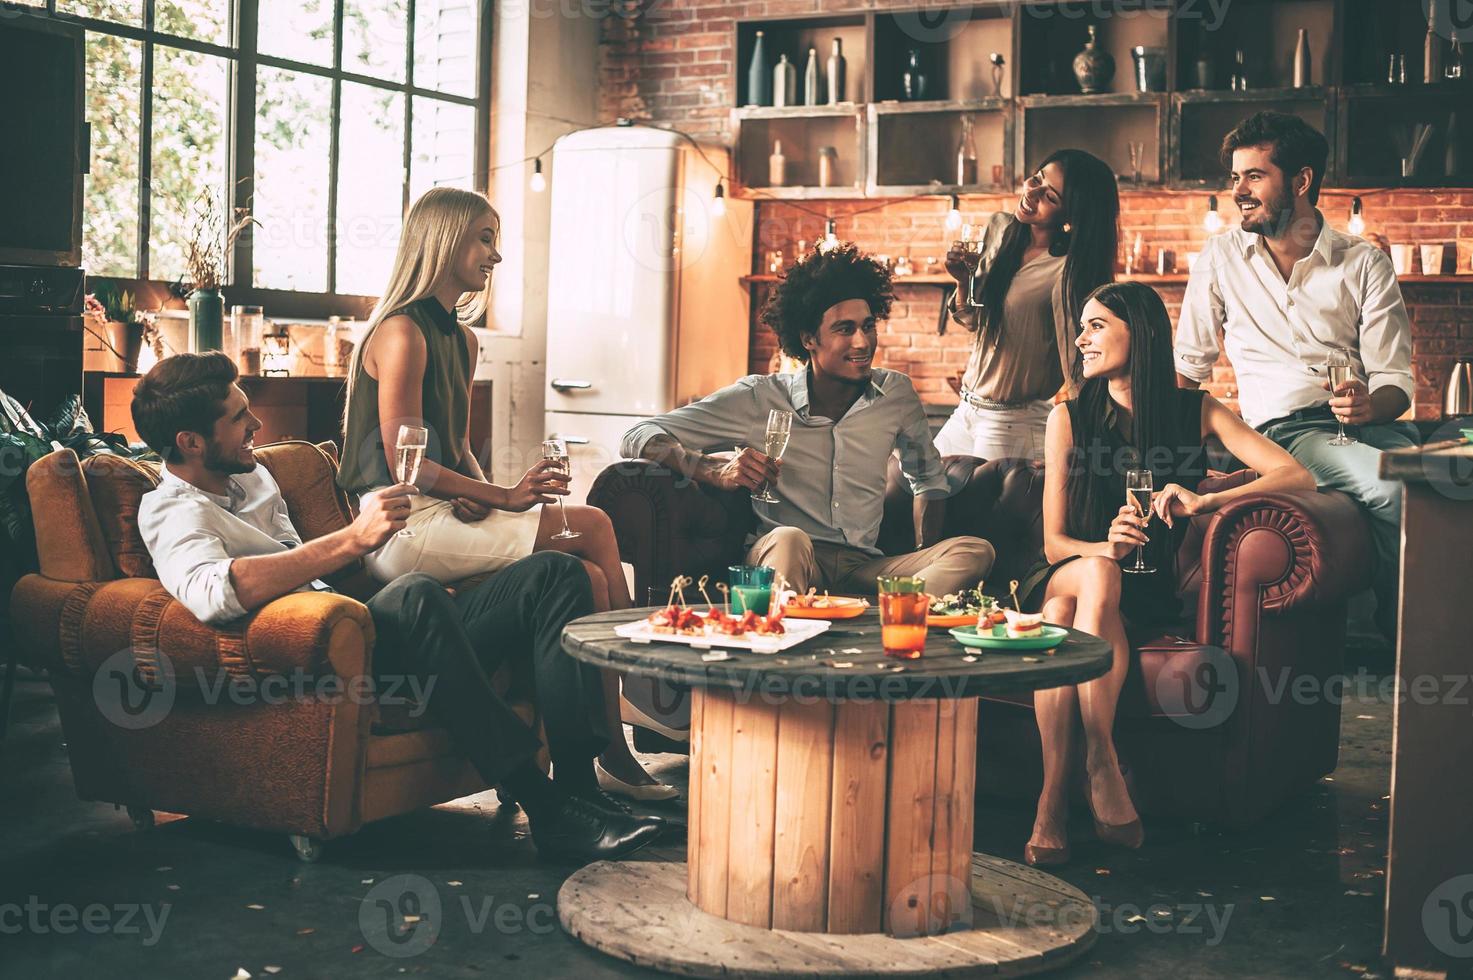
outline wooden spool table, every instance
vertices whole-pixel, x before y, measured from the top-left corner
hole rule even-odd
[[[612,632],[649,610],[627,610],[584,617],[565,628],[563,647],[581,661],[693,688],[687,862],[596,863],[572,875],[559,894],[559,915],[567,931],[594,947],[635,962],[689,975],[854,973],[1025,973],[1054,967],[1093,943],[1095,912],[1086,896],[1050,875],[972,852],[978,695],[1055,687],[1089,680],[1108,671],[1112,654],[1105,640],[1075,631],[1052,654],[975,651],[964,648],[943,630],[932,630],[923,658],[906,662],[883,656],[877,612],[840,622],[815,639],[778,654],[731,651],[731,659],[705,662],[701,650],[673,643],[636,644]],[[713,943],[671,943],[671,917],[692,917],[723,935]],[[641,890],[659,909],[631,900]]]

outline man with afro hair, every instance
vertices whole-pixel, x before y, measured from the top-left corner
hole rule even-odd
[[[850,243],[805,256],[776,288],[760,318],[776,332],[784,352],[807,365],[801,373],[748,376],[697,402],[641,423],[625,433],[621,447],[624,456],[649,458],[714,488],[756,490],[769,483],[778,503],[753,502],[759,528],[748,543],[747,563],[772,566],[799,591],[814,587],[854,593],[873,593],[877,575],[923,576],[934,595],[973,585],[991,569],[995,555],[989,541],[961,536],[938,542],[948,484],[919,399],[907,375],[872,366],[877,347],[876,321],[887,318],[893,301],[890,272]],[[891,453],[898,453],[901,470],[915,499],[917,551],[887,558],[877,547]],[[791,436],[781,461],[760,452],[770,411],[792,412]]]

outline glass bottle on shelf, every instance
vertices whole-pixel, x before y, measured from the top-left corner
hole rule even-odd
[[[1454,39],[1444,71],[1444,75],[1447,80],[1454,81],[1462,80],[1464,73],[1462,57],[1462,42]]]
[[[842,38],[834,37],[832,43],[831,53],[827,63],[827,83],[828,87],[827,98],[828,104],[835,105],[845,101],[845,87],[846,61],[842,53]]]
[[[792,106],[797,104],[797,76],[795,66],[787,60],[787,54],[782,54],[778,63],[773,69],[773,106],[778,107]]]
[[[747,104],[751,106],[763,106],[771,104],[771,70],[768,65],[765,47],[764,31],[758,30],[755,34],[755,41],[748,71],[748,92]]]
[[[902,76],[902,90],[905,101],[920,101],[927,98],[928,79],[921,66],[921,54],[918,48],[910,48],[907,54],[907,64]]]
[[[775,140],[773,147],[773,151],[769,158],[769,176],[768,180],[769,186],[780,187],[786,185],[786,159],[782,151],[782,145],[780,140]]]
[[[804,104],[810,106],[819,105],[819,79],[818,58],[816,48],[810,45],[804,75]]]
[[[1312,85],[1311,53],[1306,29],[1299,29],[1293,57],[1293,73],[1292,84],[1294,88],[1305,88]]]
[[[961,133],[956,156],[956,184],[963,186],[975,186],[978,182],[978,156],[975,143],[972,119],[970,115],[963,115],[961,119]]]
[[[1246,92],[1249,87],[1246,66],[1246,58],[1244,50],[1240,48],[1235,51],[1234,67],[1230,85],[1231,90],[1235,92]]]

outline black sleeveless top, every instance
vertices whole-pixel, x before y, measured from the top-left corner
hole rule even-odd
[[[1195,493],[1207,472],[1207,456],[1203,443],[1201,421],[1204,392],[1199,389],[1174,389],[1175,404],[1167,419],[1165,445],[1149,447],[1143,452],[1131,445],[1111,419],[1082,452],[1077,446],[1072,453],[1070,480],[1095,480],[1094,491],[1101,504],[1086,526],[1075,526],[1072,519],[1066,527],[1068,535],[1089,542],[1104,541],[1118,508],[1127,502],[1125,486],[1126,470],[1140,468],[1151,469],[1155,492],[1174,482]],[[1146,533],[1151,541],[1144,548],[1146,565],[1157,569],[1153,574],[1123,574],[1121,609],[1132,628],[1180,620],[1176,555],[1190,525],[1189,519],[1176,520],[1174,530],[1154,515]],[[1054,571],[1072,558],[1051,564],[1041,560],[1027,574],[1019,592],[1028,597],[1028,609],[1042,605],[1045,584]],[[1066,403],[1074,433],[1081,431],[1082,408],[1077,399]],[[1136,554],[1133,550],[1121,565],[1134,564]]]

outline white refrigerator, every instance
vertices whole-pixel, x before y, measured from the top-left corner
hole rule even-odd
[[[597,474],[618,458],[621,435],[638,421],[696,400],[748,373],[749,297],[741,278],[751,270],[752,208],[748,202],[722,198],[723,208],[715,207],[717,180],[728,175],[726,150],[694,143],[679,134],[645,126],[613,126],[575,132],[558,140],[552,155],[546,414],[547,435],[568,441],[573,480],[570,503],[582,503]]]

